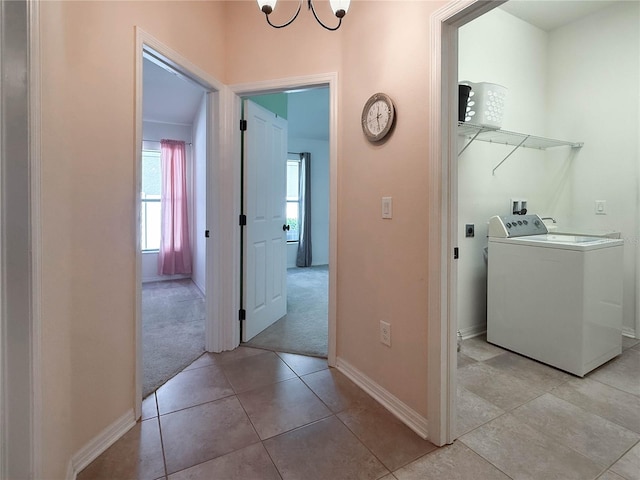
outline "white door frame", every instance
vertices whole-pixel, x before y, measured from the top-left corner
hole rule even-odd
[[[336,360],[337,262],[337,149],[337,138],[338,124],[337,109],[338,101],[337,94],[338,76],[336,72],[328,73],[230,85],[231,96],[230,101],[232,134],[232,156],[234,160],[234,177],[233,186],[235,190],[235,219],[240,215],[240,182],[241,144],[239,127],[241,107],[241,96],[250,96],[281,92],[292,89],[299,88],[325,86],[329,87],[330,116],[329,135],[329,175],[330,179],[329,196],[329,277],[328,300],[328,362],[330,366],[336,366]],[[240,271],[240,233],[239,226],[236,230],[237,240],[233,246],[232,255],[237,261],[235,282],[239,285]],[[233,335],[233,339],[239,339],[239,330],[240,326],[236,316],[236,320],[231,323],[231,330],[227,335]],[[239,293],[235,300],[239,310]]]
[[[458,241],[457,160],[457,96],[458,70],[458,28],[501,4],[504,0],[459,0],[447,4],[431,16],[431,51],[432,56],[429,98],[431,107],[430,123],[431,127],[429,210],[429,225],[433,226],[429,234],[429,268],[428,377],[429,385],[428,398],[429,440],[439,446],[451,443],[455,440],[457,344],[457,266],[454,262],[453,253]]]
[[[206,244],[206,254],[205,347],[207,351],[220,351],[221,331],[221,319],[225,318],[224,285],[228,280],[224,275],[224,242],[218,238],[220,232],[224,233],[224,219],[220,213],[224,205],[219,199],[224,187],[221,173],[225,159],[224,123],[220,120],[225,118],[224,85],[181,55],[140,28],[136,26],[135,75],[135,149],[136,167],[135,198],[136,206],[135,229],[136,233],[135,332],[136,363],[135,368],[135,397],[134,401],[136,418],[141,417],[142,389],[142,294],[141,290],[142,268],[142,254],[139,247],[141,238],[140,223],[141,160],[143,135],[143,107],[142,103],[143,87],[143,52],[150,52],[180,73],[200,84],[207,92],[207,124],[206,219],[207,227],[212,233]]]
[[[0,264],[0,423],[0,478],[14,476],[36,478],[42,477],[41,466],[41,319],[40,315],[41,275],[40,207],[41,203],[40,165],[40,44],[39,3],[30,1],[18,2],[2,2],[0,9],[0,32],[5,43],[0,46],[2,52],[13,54],[11,63],[4,54],[0,63],[0,98],[13,100],[5,107],[4,115],[13,116],[22,121],[26,113],[26,131],[19,130],[20,124],[15,125],[3,143],[0,138],[0,151],[6,166],[27,161],[27,173],[12,168],[2,172],[9,177],[2,181],[7,191],[2,196],[14,198],[12,202],[0,202],[3,220],[11,219],[0,227],[0,241],[3,258]],[[16,291],[7,292],[7,278],[18,278],[22,281]],[[19,257],[20,261],[9,264],[5,259]],[[12,390],[13,400],[8,402],[8,390]],[[21,84],[26,72],[26,91]],[[7,129],[7,123],[3,121],[3,130]],[[7,309],[10,297],[11,311]]]

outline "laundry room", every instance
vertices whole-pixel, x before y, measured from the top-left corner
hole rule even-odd
[[[488,222],[492,216],[513,214],[516,201],[516,211],[539,215],[550,232],[603,236],[618,236],[624,241],[622,267],[622,333],[628,336],[638,336],[638,280],[640,145],[640,37],[639,30],[640,6],[638,2],[616,1],[612,2],[557,2],[582,7],[571,16],[560,7],[547,16],[521,8],[532,2],[507,2],[459,29],[458,82],[477,86],[475,91],[486,94],[493,83],[504,97],[499,118],[466,117],[466,125],[479,120],[493,129],[517,133],[508,145],[482,140],[475,130],[459,126],[458,147],[458,243],[460,250],[458,265],[458,327],[463,339],[484,333],[487,323],[487,308]],[[548,140],[543,149],[518,147],[519,142],[536,137]],[[519,295],[531,295],[526,290]]]

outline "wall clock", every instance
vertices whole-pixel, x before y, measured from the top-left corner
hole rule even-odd
[[[367,139],[371,142],[380,142],[390,133],[395,121],[395,108],[392,99],[387,95],[383,93],[376,93],[369,98],[365,104],[362,113],[361,121],[363,131]]]

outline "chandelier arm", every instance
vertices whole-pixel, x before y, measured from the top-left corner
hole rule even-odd
[[[297,10],[293,17],[287,22],[283,24],[279,25],[274,24],[270,21],[269,16],[269,14],[265,12],[265,16],[268,24],[273,27],[276,28],[283,28],[291,24],[297,17],[300,12],[303,1],[304,0],[300,0],[300,2]]]
[[[331,31],[335,31],[341,26],[342,18],[339,18],[339,22],[337,26],[335,27],[330,27],[324,24],[320,19],[316,13],[313,5],[312,0],[308,0],[308,7],[312,12],[316,20],[320,25],[326,29]]]

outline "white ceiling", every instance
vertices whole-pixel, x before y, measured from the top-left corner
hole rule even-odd
[[[200,105],[204,89],[195,83],[172,71],[166,69],[145,58],[143,65],[143,120],[148,121],[191,125]]]
[[[505,11],[537,27],[546,31],[551,31],[612,4],[616,0],[599,1],[589,0],[511,0],[499,7]]]
[[[204,89],[169,69],[164,68],[145,58],[143,65],[143,119],[147,121],[191,125],[200,105]],[[288,93],[288,113],[289,121],[288,130],[290,138],[303,138],[321,140],[329,140],[329,88],[314,88]]]

